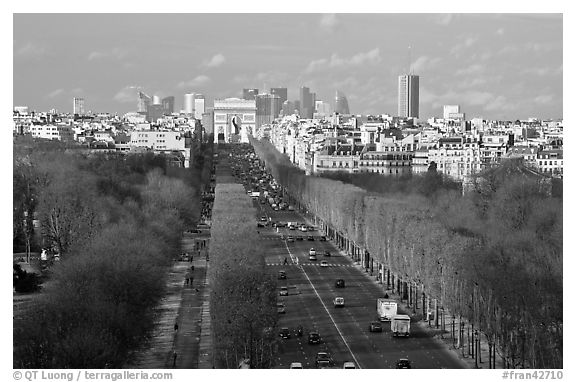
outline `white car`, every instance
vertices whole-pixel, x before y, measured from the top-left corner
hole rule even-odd
[[[322,260],[320,266],[323,267],[328,267],[328,262],[326,260]]]
[[[344,302],[344,298],[342,297],[336,297],[334,300],[334,307],[343,307],[345,306]]]
[[[343,367],[343,369],[356,369],[355,363],[353,362],[344,362]]]
[[[290,365],[290,369],[303,369],[302,363],[298,362],[292,362]]]
[[[303,225],[303,226],[300,227],[300,231],[303,232],[307,232],[307,227]]]

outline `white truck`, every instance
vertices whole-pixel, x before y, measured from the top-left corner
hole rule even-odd
[[[395,337],[400,335],[406,337],[410,336],[410,317],[407,315],[395,315],[391,321],[391,331]]]
[[[391,321],[393,317],[397,314],[397,302],[391,299],[379,298],[377,301],[377,311],[380,321]]]
[[[260,196],[260,192],[252,191],[251,193],[251,197],[254,198],[259,198]]]

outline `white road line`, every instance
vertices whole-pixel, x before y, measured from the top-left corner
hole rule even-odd
[[[316,295],[322,304],[325,310],[328,314],[332,322],[336,328],[345,345],[349,351],[353,358],[358,368],[362,368],[360,364],[351,350],[348,344],[338,326],[335,322],[331,314],[324,303],[310,279],[302,266],[300,266],[303,272],[313,289]],[[285,245],[288,252],[291,258],[293,258],[293,256],[285,241]]]

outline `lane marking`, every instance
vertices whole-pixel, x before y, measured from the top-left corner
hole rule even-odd
[[[312,287],[316,295],[320,301],[325,310],[328,314],[333,324],[337,330],[342,340],[350,353],[356,364],[360,369],[362,368],[360,364],[351,350],[346,340],[343,335],[338,326],[335,322],[330,312],[327,308],[325,304],[319,295],[316,289],[303,267],[299,265],[306,278]],[[286,248],[291,258],[294,258],[285,241]]]

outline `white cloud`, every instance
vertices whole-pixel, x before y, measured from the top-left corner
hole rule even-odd
[[[205,85],[211,81],[211,80],[208,76],[204,75],[200,75],[189,81],[183,81],[177,84],[178,89],[179,88],[188,88],[200,86]]]
[[[421,72],[425,70],[430,69],[438,64],[441,60],[440,58],[436,57],[437,58],[433,58],[426,56],[419,56],[411,65],[412,70],[416,73]]]
[[[480,73],[484,71],[484,66],[479,64],[473,64],[469,66],[469,67],[457,70],[455,74],[455,75],[460,76],[467,75],[476,74]]]
[[[534,98],[534,102],[538,104],[550,104],[554,100],[554,96],[549,94],[545,94],[547,95],[541,95]]]
[[[215,55],[209,60],[205,61],[204,60],[203,66],[211,68],[212,67],[217,67],[222,65],[226,60],[225,56],[223,54],[219,53]]]
[[[47,52],[46,48],[35,44],[28,41],[27,43],[14,50],[14,55],[25,58],[40,58],[44,56]]]
[[[305,70],[305,72],[309,73],[326,68],[348,68],[372,64],[376,64],[382,61],[380,54],[379,48],[375,48],[367,52],[362,52],[348,58],[339,57],[338,55],[334,54],[328,59],[325,58],[316,60],[310,62]]]
[[[106,54],[102,53],[104,52],[92,51],[88,56],[88,60],[90,61],[100,59],[106,57]]]
[[[137,99],[137,90],[135,86],[126,86],[117,92],[113,99],[118,102],[123,103],[132,103],[130,102],[136,103]]]
[[[54,98],[59,96],[64,93],[64,89],[57,89],[51,92],[46,96],[49,98]]]
[[[504,35],[504,33],[505,33],[503,28],[499,28],[496,32],[496,34],[500,35]]]
[[[335,14],[323,14],[320,21],[320,26],[325,29],[329,31],[331,31],[339,24],[339,20]]]
[[[451,14],[434,14],[436,15],[431,15],[433,21],[438,24],[440,25],[444,25],[444,26],[448,25],[455,19],[455,15]]]

